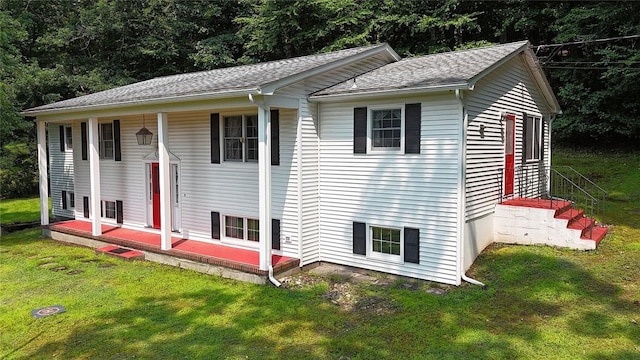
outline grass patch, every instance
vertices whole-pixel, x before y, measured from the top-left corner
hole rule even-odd
[[[0,224],[7,224],[36,221],[40,220],[40,198],[26,198],[24,199],[4,199],[0,201]],[[51,203],[49,199],[49,210],[51,213]]]
[[[251,285],[146,262],[125,262],[95,254],[91,249],[67,246],[39,237],[38,231],[30,230],[3,236],[0,251],[0,353],[0,358],[135,358],[298,359],[515,359],[638,359],[640,343],[640,215],[624,209],[640,208],[640,181],[632,182],[640,166],[639,155],[588,155],[591,160],[582,162],[586,155],[556,152],[557,157],[583,171],[603,171],[599,182],[608,190],[628,194],[629,201],[609,203],[607,209],[614,225],[611,233],[595,251],[585,252],[534,246],[491,245],[478,259],[469,274],[488,284],[487,290],[468,284],[453,288],[436,284],[383,281],[342,286],[340,277],[308,277],[308,282],[290,289]],[[39,319],[32,318],[29,310],[55,304],[66,306],[67,313]],[[346,288],[358,297],[351,306],[341,306],[343,299],[326,295]],[[446,290],[434,294],[435,288]]]

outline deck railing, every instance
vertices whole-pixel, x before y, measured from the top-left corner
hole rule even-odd
[[[539,199],[543,201],[549,201],[552,208],[554,202],[569,201],[574,205],[569,212],[584,211],[585,217],[579,219],[581,225],[585,228],[589,228],[591,236],[595,219],[604,223],[604,205],[607,195],[606,191],[585,176],[569,166],[541,166],[537,164],[529,165],[519,166],[513,169],[514,175],[514,190],[512,194],[504,194],[504,170],[500,171],[499,177],[500,187],[499,202],[515,197]]]

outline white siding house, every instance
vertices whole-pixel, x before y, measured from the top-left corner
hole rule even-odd
[[[322,261],[458,285],[474,259],[492,240],[492,216],[495,206],[504,196],[506,118],[513,115],[516,164],[549,164],[549,122],[560,109],[526,41],[491,47],[402,59],[386,44],[246,66],[159,78],[24,111],[38,118],[40,147],[48,126],[52,201],[55,215],[91,222],[94,236],[100,236],[102,223],[161,234],[163,250],[171,246],[170,236],[253,250],[260,253],[260,270],[268,270],[272,253],[297,258],[302,266]],[[143,125],[154,134],[151,145],[138,145],[135,134]],[[61,145],[66,133],[73,135],[73,145]],[[47,181],[41,184],[41,198],[46,201]],[[75,195],[75,206],[70,207],[69,194]],[[41,179],[48,169],[41,163]]]

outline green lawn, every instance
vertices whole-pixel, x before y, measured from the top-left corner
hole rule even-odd
[[[399,281],[381,285],[353,285],[364,303],[349,310],[333,304],[326,296],[336,279],[331,277],[307,286],[291,289],[252,285],[146,262],[125,262],[97,255],[90,249],[66,246],[39,237],[37,229],[1,237],[0,253],[0,358],[52,358],[67,359],[112,358],[319,359],[516,359],[640,359],[640,155],[590,155],[556,151],[557,164],[573,164],[586,173],[601,174],[600,183],[617,195],[606,208],[613,224],[612,232],[596,251],[582,252],[542,247],[491,245],[478,259],[469,274],[489,285],[486,289],[471,285],[452,287],[424,283],[413,287]],[[55,304],[65,305],[67,313],[40,319],[32,318],[29,310]],[[426,291],[433,287],[445,288],[446,294],[435,295]]]
[[[0,200],[0,224],[8,224],[22,222],[40,221],[40,202],[39,198],[27,198],[25,199],[6,199]],[[51,205],[49,199],[49,208],[51,211]]]

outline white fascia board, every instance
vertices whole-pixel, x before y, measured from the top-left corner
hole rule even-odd
[[[378,54],[382,54],[386,52],[392,62],[399,61],[401,58],[388,44],[384,43],[382,45],[342,59],[331,62],[321,66],[315,67],[309,70],[283,78],[273,82],[265,84],[261,86],[260,93],[264,95],[271,95],[278,89],[313,76],[322,74],[326,72]]]
[[[549,105],[551,111],[555,114],[563,114],[559,103],[549,83],[547,78],[536,59],[535,55],[531,49],[526,49],[522,55],[525,62],[528,73],[532,76],[538,88]]]
[[[129,106],[121,107],[116,107],[99,110],[85,110],[74,112],[63,112],[52,114],[46,114],[38,116],[38,121],[55,122],[65,122],[70,120],[85,119],[89,117],[95,116],[100,118],[105,117],[134,115],[163,112],[171,113],[174,112],[223,109],[234,109],[253,108],[256,106],[248,100],[248,96],[245,93],[242,97],[220,98],[213,98],[188,102],[157,104],[149,104],[141,103]]]
[[[504,57],[474,76],[470,80],[469,78],[469,82],[473,87],[476,82],[483,78],[485,76],[492,72],[497,68],[501,66],[525,50],[530,46],[528,41],[523,43],[521,46],[508,55]]]
[[[446,85],[422,87],[417,87],[398,89],[392,89],[376,90],[345,94],[325,95],[318,95],[310,96],[308,100],[315,102],[344,101],[349,100],[364,99],[383,96],[390,96],[412,94],[420,94],[438,92],[453,90],[473,90],[473,86],[465,82],[465,83],[450,84]]]
[[[25,116],[40,116],[58,114],[70,114],[78,112],[89,112],[94,113],[105,110],[117,108],[151,105],[168,104],[178,103],[202,100],[213,99],[228,98],[245,96],[250,93],[255,93],[260,90],[256,88],[238,90],[190,95],[171,96],[158,98],[134,100],[92,105],[76,106],[60,108],[39,110],[27,110],[20,113]]]

